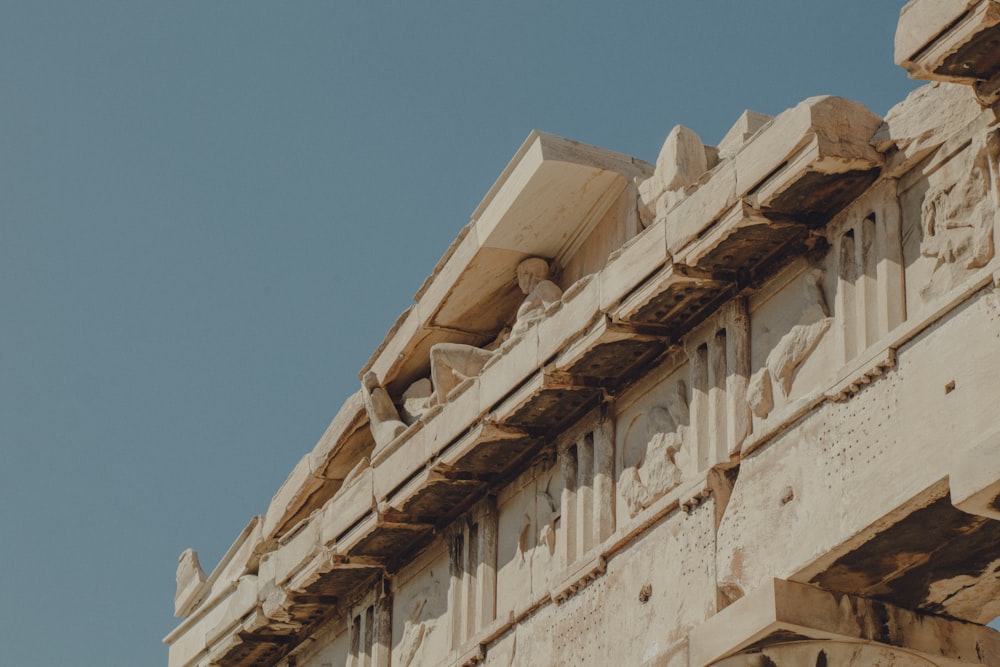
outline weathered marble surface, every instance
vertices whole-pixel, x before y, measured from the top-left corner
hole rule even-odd
[[[1000,64],[989,49],[1000,10],[993,0],[911,0],[901,13],[896,58],[913,75],[934,79],[880,118],[854,101],[814,97],[773,118],[746,111],[716,148],[681,126],[669,131],[655,165],[549,135],[532,133],[360,375],[363,389],[347,400],[316,447],[295,467],[262,516],[253,518],[216,568],[206,575],[192,549],[179,558],[175,607],[181,624],[168,637],[171,667],[265,665],[286,667],[563,664],[691,667],[761,665],[1000,665],[1000,635],[982,625],[1000,614],[1000,438],[994,408],[1000,393],[1000,262],[996,252],[1000,186],[1000,125],[992,94]]]

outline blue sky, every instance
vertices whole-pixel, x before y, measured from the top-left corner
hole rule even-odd
[[[252,515],[261,513],[294,464],[310,450],[344,399],[358,387],[357,373],[532,127],[653,161],[671,126],[684,124],[714,145],[746,107],[772,115],[814,94],[855,98],[882,115],[915,86],[892,62],[892,39],[901,2],[882,0],[774,0],[770,2],[360,1],[0,1],[0,592],[0,664],[117,667],[165,664],[177,555],[191,545],[210,570]]]

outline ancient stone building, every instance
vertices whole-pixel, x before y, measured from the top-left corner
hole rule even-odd
[[[852,100],[814,97],[773,118],[747,111],[718,146],[705,146],[690,129],[673,128],[655,164],[545,134],[531,133],[362,371],[360,388],[276,493],[266,514],[253,518],[209,576],[190,550],[181,556],[175,605],[181,623],[167,638],[171,667],[273,665],[285,667],[486,665],[841,666],[1000,665],[1000,634],[984,625],[1000,614],[1000,259],[997,254],[1000,201],[1000,2],[993,0],[911,0],[902,11],[896,39],[897,61],[913,76],[932,80],[881,118]]]

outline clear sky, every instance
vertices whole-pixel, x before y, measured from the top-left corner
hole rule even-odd
[[[167,663],[162,637],[171,630],[176,556],[191,545],[210,571],[252,515],[261,513],[294,464],[311,449],[345,398],[359,387],[357,373],[532,127],[654,161],[671,126],[684,124],[714,145],[746,107],[773,115],[813,94],[836,94],[859,100],[881,115],[915,86],[892,61],[892,41],[901,0],[630,1],[444,1],[0,0],[0,665],[131,667]]]

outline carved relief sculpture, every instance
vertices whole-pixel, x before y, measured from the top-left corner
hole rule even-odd
[[[517,266],[517,278],[520,289],[526,296],[517,312],[513,329],[502,332],[492,344],[484,348],[458,343],[437,343],[430,349],[431,378],[434,390],[434,402],[440,403],[445,401],[452,390],[463,381],[478,375],[492,356],[497,346],[505,342],[508,338],[515,339],[543,316],[547,308],[561,299],[562,291],[556,284],[548,280],[549,268],[547,261],[540,258],[528,258]]]
[[[649,226],[657,217],[661,216],[681,199],[685,189],[705,174],[711,166],[707,150],[696,133],[688,128],[678,125],[673,128],[662,146],[653,176],[639,183],[639,212],[643,226]]]
[[[547,489],[539,493],[539,510],[538,522],[540,526],[538,538],[538,544],[543,545],[547,548],[550,557],[555,553],[556,543],[556,526],[557,522],[560,518],[560,508],[558,504]]]
[[[748,401],[754,414],[761,419],[766,418],[774,407],[772,383],[777,382],[783,396],[788,397],[796,370],[812,352],[830,326],[832,322],[822,289],[822,270],[812,268],[805,277],[804,286],[806,304],[796,324],[769,353],[764,366],[751,377],[748,389]]]
[[[420,651],[426,638],[434,631],[436,624],[436,619],[432,618],[425,611],[428,601],[427,597],[421,596],[414,600],[409,617],[405,619],[401,642],[400,654],[403,667],[408,667],[413,664]]]
[[[430,379],[422,378],[409,386],[402,395],[401,417],[406,424],[413,424],[418,420],[429,410],[433,389]]]
[[[517,553],[520,566],[526,567],[530,565],[534,557],[534,547],[544,547],[550,557],[555,554],[557,522],[560,517],[560,508],[549,492],[547,487],[543,490],[538,491],[536,498],[536,514],[534,520],[527,512],[523,517],[517,544]]]
[[[994,256],[994,225],[1000,201],[1000,191],[998,161],[1000,157],[1000,130],[992,130],[982,141],[974,142],[969,150],[972,154],[970,169],[956,181],[934,187],[926,194],[921,209],[921,255],[936,259],[930,278],[920,291],[921,296],[927,299],[948,291],[961,279],[960,271],[984,267]]]
[[[681,483],[688,458],[683,450],[683,432],[689,420],[685,382],[677,381],[667,395],[667,407],[653,407],[647,415],[641,416],[633,428],[639,428],[638,432],[630,431],[628,439],[640,436],[645,442],[644,450],[639,455],[639,460],[624,469],[619,477],[619,486],[630,516],[633,517],[655,500]]]

